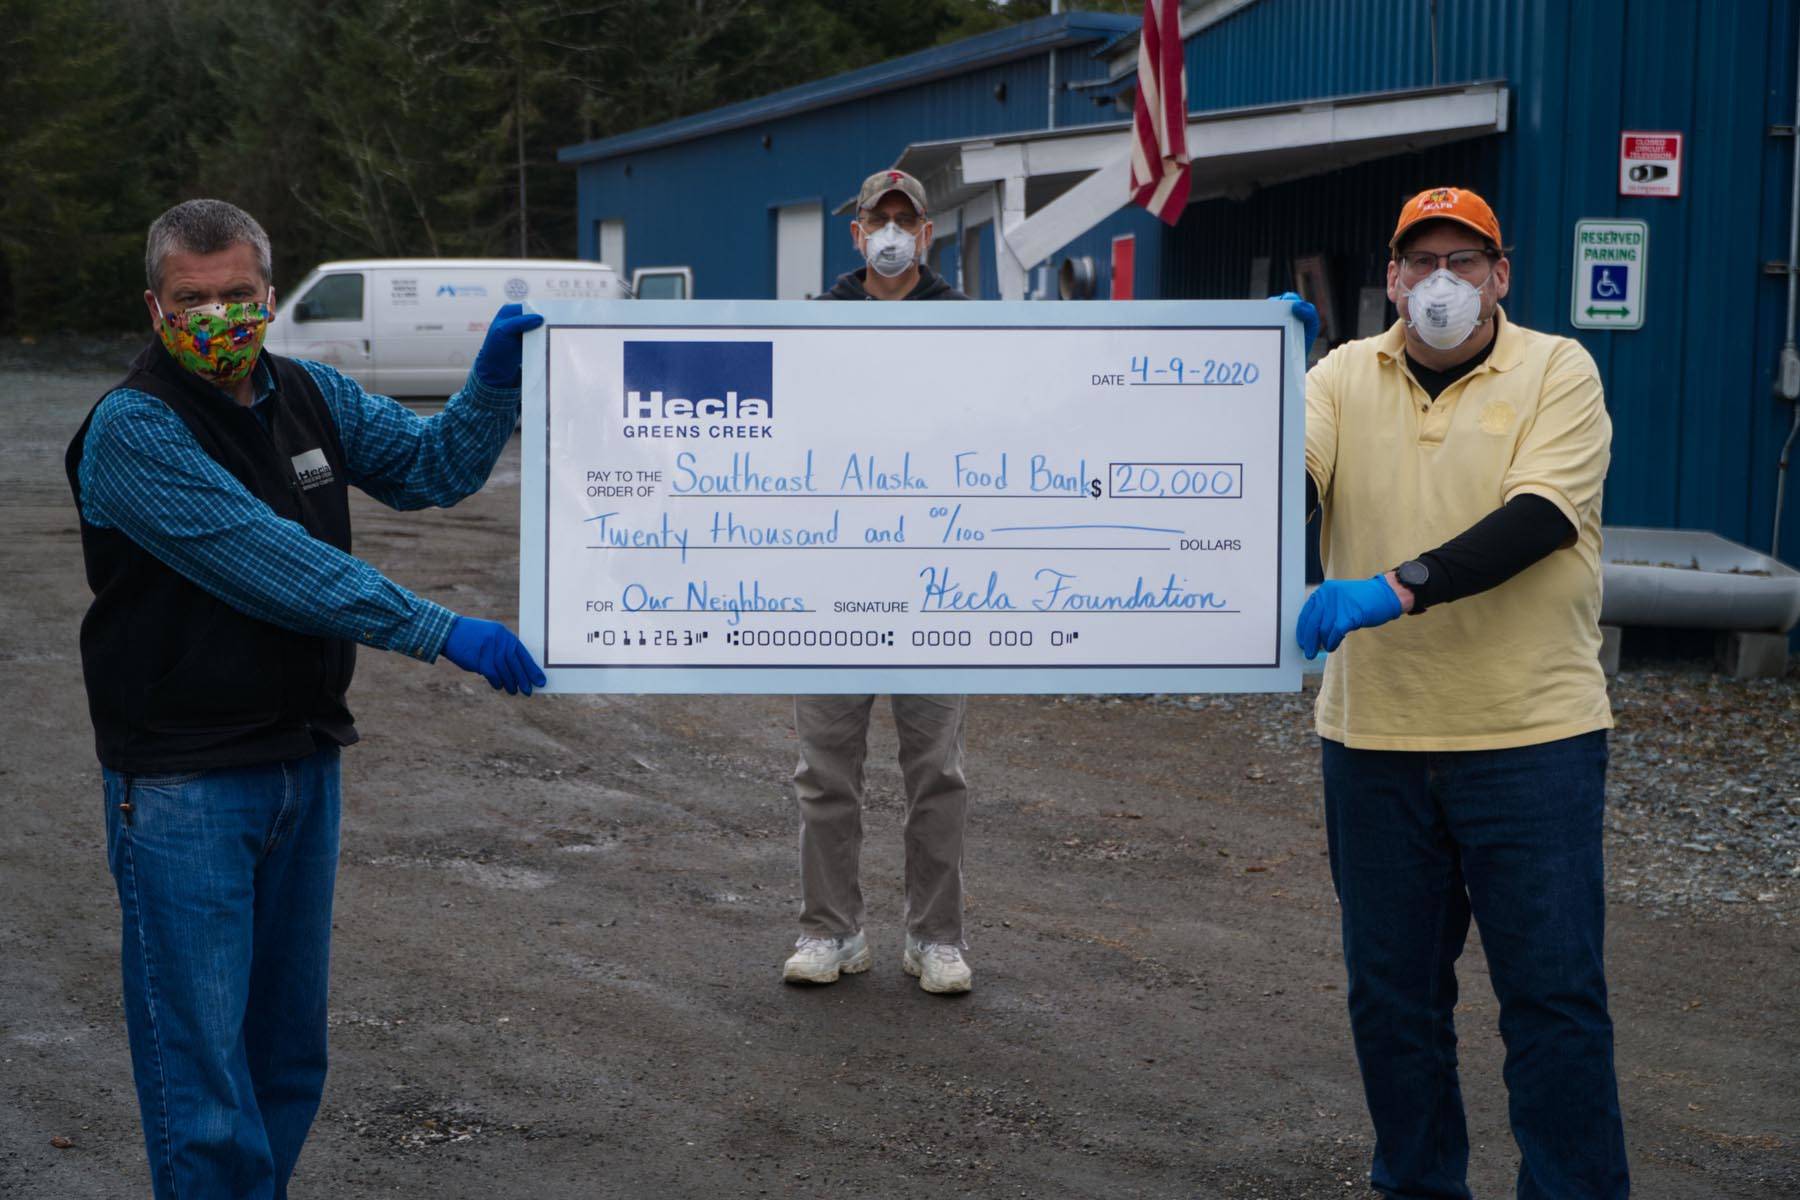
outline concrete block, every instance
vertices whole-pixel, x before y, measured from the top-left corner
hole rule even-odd
[[[1788,665],[1788,638],[1786,634],[1736,631],[1719,635],[1717,646],[1716,661],[1719,671],[1736,679],[1777,678],[1785,675]]]
[[[1609,679],[1619,673],[1622,637],[1622,627],[1610,625],[1600,625],[1603,641],[1599,656],[1604,673]]]

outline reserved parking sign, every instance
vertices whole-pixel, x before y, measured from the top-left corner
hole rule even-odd
[[[1574,241],[1574,282],[1571,300],[1571,322],[1575,328],[1633,330],[1643,326],[1644,288],[1647,258],[1647,223],[1634,220],[1581,220],[1576,223]]]

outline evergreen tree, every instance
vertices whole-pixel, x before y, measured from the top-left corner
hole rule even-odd
[[[120,328],[143,322],[141,270],[132,259],[142,251],[146,194],[140,179],[120,167],[132,161],[139,143],[132,102],[143,97],[125,78],[120,38],[107,28],[97,0],[0,0],[0,193],[0,326],[29,333],[55,327]]]
[[[272,234],[278,288],[318,261],[353,256],[567,256],[575,244],[574,173],[556,162],[557,149],[757,96],[1045,14],[1049,0],[629,0],[354,0],[233,10],[227,21],[212,0],[0,0],[0,330],[54,324],[127,328],[140,324],[141,257],[145,227],[159,212],[186,198],[215,195],[252,211]],[[1132,0],[1103,0],[1104,6],[1135,11]]]

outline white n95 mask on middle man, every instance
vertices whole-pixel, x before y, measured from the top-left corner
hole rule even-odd
[[[1450,350],[1463,343],[1479,322],[1481,296],[1480,289],[1441,267],[1414,288],[1404,290],[1409,302],[1409,324],[1427,344],[1438,350]]]
[[[913,263],[917,253],[916,236],[901,229],[893,222],[878,231],[864,235],[863,250],[865,258],[871,268],[884,277],[895,277],[904,273]]]

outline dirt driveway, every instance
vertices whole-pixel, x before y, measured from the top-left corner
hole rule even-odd
[[[979,698],[971,708],[970,940],[977,990],[961,1000],[928,997],[900,972],[899,793],[891,721],[878,709],[865,870],[876,970],[825,989],[797,990],[777,982],[797,908],[795,819],[785,782],[796,758],[790,707],[779,697],[499,697],[458,669],[366,652],[352,697],[365,740],[348,755],[331,1018],[334,1063],[321,1114],[295,1180],[295,1197],[1207,1197],[1361,1197],[1371,1140],[1347,1030],[1336,918],[1323,846],[1308,698]],[[98,776],[80,681],[76,631],[88,599],[60,457],[68,436],[115,370],[41,360],[0,361],[0,696],[0,1196],[144,1198],[148,1191],[119,1002],[116,900],[103,861]],[[1682,774],[1684,735],[1658,715],[1671,686],[1732,701],[1735,686],[1676,670],[1621,678],[1620,822],[1614,822],[1610,962],[1620,1078],[1638,1195],[1655,1199],[1800,1196],[1800,947],[1789,858],[1775,859],[1775,825],[1751,826],[1731,854],[1695,851],[1687,884],[1670,880],[1684,838],[1641,799]],[[357,502],[358,551],[407,585],[468,614],[514,619],[517,441],[484,493],[451,512],[400,515]],[[1795,674],[1748,697],[1779,719],[1745,726],[1683,797],[1706,820],[1721,786],[1790,833],[1800,816]],[[1507,1130],[1494,1000],[1478,945],[1464,955],[1460,1026],[1477,1195],[1508,1196],[1517,1159]],[[1715,871],[1750,871],[1744,903],[1707,901]]]

